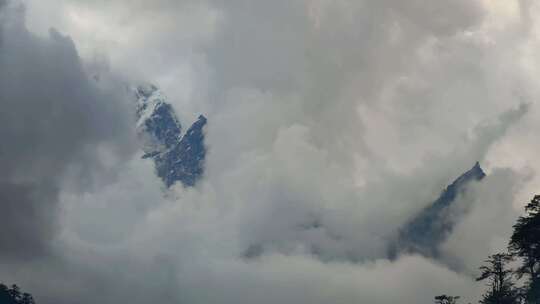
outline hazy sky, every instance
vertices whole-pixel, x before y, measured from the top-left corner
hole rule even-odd
[[[477,268],[488,255],[504,249],[514,221],[524,205],[538,190],[540,112],[538,108],[540,69],[540,5],[528,0],[176,0],[95,0],[0,0],[0,171],[0,281],[17,283],[36,296],[38,304],[99,303],[184,303],[188,304],[279,303],[431,303],[434,296],[443,293],[461,295],[465,302],[476,302],[484,286],[473,281]],[[125,84],[152,82],[164,90],[185,128],[201,113],[209,118],[206,130],[207,159],[204,179],[194,188],[184,189],[180,184],[166,191],[155,175],[151,160],[143,160],[135,138],[132,102],[125,95]],[[473,185],[457,204],[470,204],[471,209],[440,249],[442,254],[439,260],[407,255],[392,261],[386,259],[387,247],[403,224],[437,197],[445,186],[478,161],[489,175],[482,182]],[[263,257],[246,261],[241,256],[251,244],[266,244]],[[314,229],[298,229],[316,222],[322,225]]]

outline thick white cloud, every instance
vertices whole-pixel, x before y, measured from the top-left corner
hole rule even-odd
[[[29,28],[37,33],[52,25],[71,36],[90,69],[104,57],[112,72],[132,81],[155,81],[168,93],[185,126],[200,112],[208,116],[207,143],[209,149],[205,179],[194,189],[175,188],[166,193],[153,173],[151,164],[136,157],[119,169],[118,179],[82,192],[62,188],[62,233],[55,241],[56,255],[25,265],[9,265],[4,273],[29,287],[44,303],[145,302],[157,297],[172,303],[359,303],[430,303],[434,295],[445,293],[462,295],[467,301],[475,301],[483,286],[471,283],[474,270],[485,256],[503,248],[519,208],[533,193],[539,162],[534,159],[539,148],[535,138],[539,115],[536,109],[538,69],[537,8],[529,1],[418,1],[414,0],[354,1],[299,0],[287,1],[125,1],[27,0]],[[477,161],[486,166],[490,175],[458,201],[472,206],[443,247],[443,260],[436,262],[420,257],[404,257],[392,262],[385,259],[388,244],[405,221],[433,200],[445,186]],[[251,245],[264,245],[264,256],[249,261],[240,258]]]

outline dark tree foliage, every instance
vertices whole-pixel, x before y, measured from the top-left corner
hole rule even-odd
[[[22,293],[20,289],[17,285],[12,285],[12,287],[9,287],[1,283],[0,284],[0,304],[35,304],[33,297],[28,293]]]
[[[489,256],[484,265],[479,268],[482,273],[476,280],[481,281],[488,280],[487,284],[490,288],[479,303],[488,304],[515,304],[519,303],[519,293],[512,280],[513,270],[508,268],[507,266],[513,259],[512,255],[505,253],[500,253]]]
[[[443,294],[444,295],[436,296],[434,299],[434,303],[439,304],[456,304],[458,299],[461,297],[457,296],[450,296]]]
[[[517,269],[516,273],[519,278],[526,276],[528,281],[525,287],[525,298],[527,303],[535,304],[540,303],[540,215],[540,195],[536,195],[525,208],[526,214],[518,218],[517,223],[513,226],[514,230],[509,243],[509,250],[512,255],[519,257],[522,262],[521,266]]]

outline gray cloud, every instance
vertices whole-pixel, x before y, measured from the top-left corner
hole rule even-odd
[[[54,25],[74,39],[86,66],[97,67],[96,60],[106,56],[113,71],[158,83],[170,97],[185,126],[201,112],[209,117],[206,140],[209,148],[205,180],[195,189],[176,188],[163,194],[150,164],[132,156],[124,143],[128,110],[88,82],[72,41],[55,32],[45,38],[27,32],[20,23],[4,31],[12,47],[2,63],[23,74],[18,78],[0,77],[13,97],[1,102],[16,110],[13,116],[0,112],[0,118],[7,117],[4,137],[19,144],[6,148],[6,196],[29,200],[24,210],[35,210],[37,194],[51,198],[40,202],[35,223],[46,222],[43,237],[30,225],[16,232],[28,236],[28,245],[55,237],[50,244],[52,257],[22,264],[4,264],[2,275],[25,285],[44,303],[147,302],[157,297],[168,303],[358,303],[390,303],[431,303],[434,295],[442,293],[460,294],[469,301],[476,299],[484,286],[471,284],[476,260],[498,249],[516,212],[508,203],[515,203],[520,191],[530,195],[531,185],[521,181],[513,158],[506,162],[504,149],[519,154],[537,150],[533,141],[538,113],[533,105],[518,107],[521,95],[527,103],[536,99],[535,41],[533,25],[524,33],[520,12],[483,1],[324,1],[28,1],[29,27],[43,36],[41,28]],[[406,256],[392,262],[385,259],[387,245],[404,222],[436,198],[444,186],[480,160],[494,175],[478,186],[460,203],[471,203],[471,211],[444,246],[444,262],[460,272],[424,258]],[[247,261],[241,256],[252,244],[264,244],[265,253],[259,258]],[[110,163],[119,178],[102,180]],[[467,233],[481,223],[485,229]],[[63,172],[48,183],[52,172]],[[114,87],[116,83],[99,82],[101,86]],[[530,162],[533,173],[540,165]],[[14,99],[27,102],[19,107]]]
[[[54,235],[58,227],[58,193],[69,170],[73,176],[89,177],[99,163],[96,151],[99,147],[120,153],[129,153],[129,113],[120,102],[113,102],[117,97],[99,90],[86,76],[72,40],[51,29],[49,38],[39,38],[28,32],[24,25],[24,10],[23,6],[7,5],[1,14],[0,71],[0,137],[3,143],[0,149],[0,198],[2,211],[0,217],[3,228],[0,233],[0,256],[23,257],[41,255]]]

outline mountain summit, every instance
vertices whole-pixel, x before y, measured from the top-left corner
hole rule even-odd
[[[419,253],[428,256],[438,256],[438,246],[444,242],[453,229],[461,214],[454,214],[466,211],[453,209],[456,198],[467,190],[467,187],[473,182],[482,180],[486,175],[477,161],[472,168],[460,176],[442,192],[438,199],[424,209],[418,214],[402,228],[399,234],[397,242],[392,247],[390,251],[390,256],[395,256],[401,251]]]
[[[171,105],[167,103],[164,95],[155,85],[138,85],[133,91],[136,99],[137,133],[141,141],[144,153],[143,158],[153,158],[157,174],[168,188],[179,180],[184,186],[194,186],[204,173],[204,162],[206,154],[206,148],[204,144],[204,127],[208,120],[201,114],[186,132],[182,135],[182,127]]]

